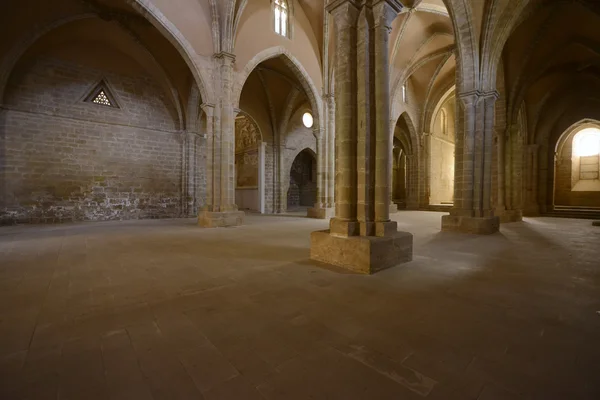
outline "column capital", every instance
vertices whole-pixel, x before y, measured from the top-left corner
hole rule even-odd
[[[216,53],[212,56],[217,59],[225,60],[225,59],[230,61],[231,63],[235,62],[235,58],[236,58],[235,54],[223,51]]]
[[[332,0],[326,7],[326,11],[332,14],[336,25],[337,29],[343,29],[352,26],[356,26],[360,5],[360,1],[354,0]]]
[[[212,116],[215,108],[215,105],[211,103],[202,103],[200,106],[203,111],[209,116]]]
[[[379,26],[383,26],[391,30],[391,23],[401,11],[403,7],[399,1],[395,0],[366,0],[369,4],[373,11],[373,15],[375,24],[375,27]]]
[[[484,92],[479,90],[473,90],[462,93],[458,93],[456,97],[466,106],[471,106],[476,104],[480,101],[495,101],[499,98],[499,94],[496,90],[488,91]]]

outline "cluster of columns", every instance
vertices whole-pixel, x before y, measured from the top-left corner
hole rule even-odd
[[[335,70],[335,215],[330,221],[330,230],[311,233],[311,258],[365,273],[370,273],[412,259],[412,235],[397,231],[397,223],[390,220],[392,137],[390,133],[390,102],[388,44],[391,23],[403,7],[397,0],[333,0],[326,8],[334,17],[337,55]]]
[[[457,116],[459,123],[459,133],[456,138],[454,198],[454,205],[449,214],[442,217],[442,230],[484,234],[498,232],[500,220],[495,214],[492,205],[492,168],[495,113],[495,103],[499,96],[496,91],[486,92],[474,91],[466,93],[457,93],[460,107],[457,107]]]
[[[318,169],[317,176],[317,201],[313,208],[308,209],[307,216],[313,218],[326,219],[330,218],[334,215],[335,181],[335,102],[334,95],[330,94],[323,95],[324,119],[322,132],[317,132],[317,164]]]
[[[198,225],[205,227],[214,227],[240,225],[243,223],[244,213],[238,210],[235,201],[235,153],[235,119],[233,103],[233,64],[236,58],[233,54],[222,52],[214,56],[218,63],[217,86],[220,90],[220,97],[215,105],[202,105],[206,118],[206,154],[206,172],[207,176],[205,205],[198,211]]]

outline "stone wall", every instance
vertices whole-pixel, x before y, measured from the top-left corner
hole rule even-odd
[[[161,89],[149,78],[141,74],[129,75],[98,70],[54,58],[38,58],[28,64],[17,69],[18,73],[11,78],[5,99],[5,111],[0,125],[1,175],[0,219],[2,223],[31,222],[35,223],[68,221],[174,217],[179,216],[182,200],[181,190],[183,141],[178,129],[177,113],[166,100]],[[113,108],[83,101],[100,79],[105,78],[120,108]]]

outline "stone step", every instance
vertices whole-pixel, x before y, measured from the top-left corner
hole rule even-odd
[[[557,206],[551,211],[547,212],[542,215],[552,217],[564,218],[585,219],[591,219],[600,220],[600,208],[569,207],[563,206]]]

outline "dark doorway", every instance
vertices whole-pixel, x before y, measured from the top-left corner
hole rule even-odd
[[[290,172],[290,177],[289,188],[287,194],[287,208],[289,210],[301,207],[311,207],[315,204],[316,200],[317,185],[316,180],[316,160],[313,154],[308,148],[298,154],[292,164]]]

